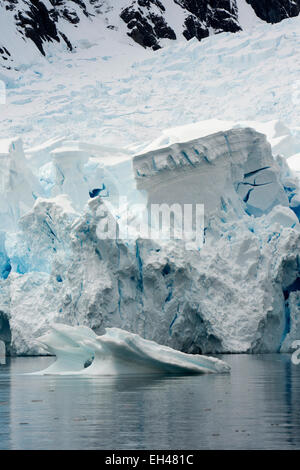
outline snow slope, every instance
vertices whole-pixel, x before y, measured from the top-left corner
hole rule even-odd
[[[13,69],[21,70],[32,65],[38,59],[44,57],[50,58],[59,51],[65,51],[69,54],[97,43],[106,42],[110,37],[115,42],[134,46],[156,50],[175,41],[183,41],[195,38],[200,40],[213,34],[223,32],[234,32],[251,29],[254,25],[264,22],[276,23],[286,18],[297,16],[300,10],[299,0],[275,0],[259,2],[255,0],[165,0],[35,0],[29,2],[25,0],[0,0],[0,67],[8,70]]]
[[[136,142],[138,152],[147,143],[159,136],[162,129],[214,118],[235,122],[280,120],[290,129],[294,139],[299,138],[298,124],[299,116],[298,104],[299,82],[299,17],[272,26],[264,24],[249,33],[241,32],[234,35],[224,34],[205,39],[200,43],[196,40],[171,46],[155,53],[138,48],[132,55],[130,47],[113,42],[93,46],[77,53],[75,61],[64,54],[53,58],[50,63],[36,65],[22,74],[7,76],[7,105],[2,105],[0,138],[23,136],[26,154],[29,146],[43,143],[48,138],[63,137],[116,147],[129,146]]]
[[[1,105],[0,162],[6,176],[0,183],[0,194],[11,196],[0,206],[1,218],[6,221],[1,232],[0,335],[15,354],[39,353],[34,338],[46,332],[51,321],[87,325],[100,334],[107,327],[123,328],[181,351],[199,353],[230,351],[237,352],[288,351],[299,336],[299,258],[300,236],[298,219],[300,215],[299,183],[285,161],[296,165],[300,150],[299,117],[299,17],[275,25],[257,24],[249,32],[223,33],[203,40],[178,43],[155,52],[139,48],[139,56],[130,56],[130,45],[112,41],[92,45],[77,52],[75,60],[62,51],[16,75],[14,71],[1,72],[7,83],[7,104]],[[145,205],[154,197],[164,199],[186,194],[188,188],[207,207],[204,246],[199,250],[186,251],[183,245],[174,241],[166,243],[138,239],[130,242],[98,239],[97,228],[100,222],[112,217],[107,202],[112,201],[111,211],[121,219],[123,207],[116,209],[119,196],[126,196],[130,204],[137,201]],[[148,184],[140,184],[141,160],[148,166]],[[168,180],[162,176],[160,165],[167,171]],[[181,169],[188,180],[184,185],[180,174]],[[161,180],[154,192],[154,181]],[[12,147],[18,141],[17,153]]]
[[[112,36],[116,42],[157,50],[174,41],[190,40],[195,37],[199,40],[220,32],[235,32],[248,29],[261,22],[277,23],[286,18],[299,15],[300,9],[299,0],[218,0],[95,0],[31,0],[0,0],[0,66],[6,69],[22,69],[31,65],[39,56],[50,57],[58,51],[73,53],[81,49],[106,40]]]

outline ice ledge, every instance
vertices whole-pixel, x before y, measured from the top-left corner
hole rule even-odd
[[[178,172],[194,172],[195,167],[208,166],[217,163],[243,165],[245,173],[257,170],[258,168],[268,164],[272,165],[274,163],[270,145],[267,141],[265,135],[261,134],[250,128],[234,129],[225,132],[219,132],[197,139],[182,143],[176,143],[167,147],[145,153],[146,154],[136,155],[133,160],[133,167],[138,189],[146,189],[160,182],[161,178],[165,180],[173,177],[171,173],[175,170]]]
[[[223,201],[230,201],[229,205],[235,209],[241,216],[245,213],[256,217],[269,212],[277,204],[288,206],[289,202],[279,177],[279,168],[272,155],[271,147],[264,134],[259,133],[251,128],[240,128],[219,132],[197,139],[191,140],[187,142],[175,143],[167,147],[151,151],[144,154],[135,156],[133,160],[133,168],[137,189],[147,191],[147,202],[149,207],[153,204],[203,204],[206,216],[221,208],[225,210]]]

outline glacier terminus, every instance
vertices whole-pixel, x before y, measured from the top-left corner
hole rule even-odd
[[[22,40],[27,52],[22,58],[3,43],[2,58],[7,66],[1,69],[0,78],[5,85],[6,101],[1,107],[0,152],[0,337],[9,355],[38,355],[44,353],[35,339],[46,333],[52,324],[89,327],[98,335],[103,335],[106,328],[118,328],[182,352],[195,354],[230,353],[292,352],[292,342],[300,338],[299,309],[300,266],[299,262],[300,172],[299,159],[300,149],[298,79],[299,12],[294,2],[283,10],[275,7],[267,13],[254,1],[223,2],[223,12],[209,4],[202,17],[192,1],[165,2],[120,2],[120,9],[107,2],[68,3],[77,12],[55,6],[45,14],[48,19],[44,36],[40,37],[32,22],[45,7],[40,0],[28,12],[26,2],[14,2],[10,9],[4,0],[0,4],[7,18],[8,31],[17,46]],[[188,205],[202,205],[204,209],[200,238],[191,250],[179,239],[164,240],[143,236],[135,228],[139,210],[164,205],[181,209]],[[125,215],[131,237],[99,238],[99,227],[113,224],[121,228]],[[103,24],[101,42],[97,37],[99,24]]]

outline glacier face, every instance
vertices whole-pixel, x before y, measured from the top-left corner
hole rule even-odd
[[[103,53],[101,45],[90,45],[77,54],[78,62],[66,56],[53,56],[46,65],[36,64],[18,76],[7,74],[7,104],[2,109],[0,135],[6,139],[0,142],[1,190],[0,219],[0,337],[13,354],[41,354],[34,338],[46,332],[52,322],[87,325],[100,335],[108,327],[122,328],[182,351],[195,353],[232,352],[288,351],[294,339],[299,339],[299,228],[300,198],[298,181],[286,162],[299,171],[300,136],[298,122],[299,17],[274,26],[260,25],[250,33],[221,34],[200,41],[193,40],[153,53],[140,48],[144,61],[133,62],[132,56],[117,52],[114,57]],[[147,207],[152,202],[199,202],[205,204],[205,244],[198,250],[186,250],[183,243],[151,241],[139,238],[128,241],[98,239],[98,225],[115,217],[121,222],[126,207],[117,204],[124,195],[130,207],[137,202]]]
[[[63,322],[73,325],[87,325],[100,335],[106,327],[116,327],[137,333],[143,337],[188,353],[287,351],[299,334],[298,318],[299,302],[299,258],[300,234],[297,213],[291,202],[299,193],[298,183],[282,157],[274,158],[265,136],[248,127],[220,132],[137,155],[133,159],[128,155],[103,172],[103,165],[92,163],[93,175],[99,171],[98,187],[102,185],[101,176],[106,177],[107,194],[92,191],[94,182],[90,180],[90,165],[82,165],[91,150],[72,152],[73,172],[66,163],[60,164],[62,185],[53,184],[51,197],[38,197],[31,210],[21,216],[17,232],[6,232],[4,259],[10,266],[9,275],[1,275],[0,310],[9,323],[12,353],[23,354],[41,353],[34,338],[45,332],[51,322]],[[134,240],[98,238],[99,223],[113,215],[121,217],[123,207],[117,208],[118,198],[124,190],[123,183],[132,191],[129,204],[139,199],[147,206],[152,203],[205,203],[205,242],[201,249],[188,251],[180,240],[161,241],[138,238]],[[54,152],[61,157],[60,162],[68,162],[69,153],[62,143],[61,151]],[[84,196],[89,203],[82,209]],[[58,174],[50,172],[55,182]],[[132,189],[134,178],[138,189]],[[114,189],[110,199],[110,184]]]

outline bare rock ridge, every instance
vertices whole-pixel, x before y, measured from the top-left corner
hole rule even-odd
[[[294,17],[299,15],[300,11],[300,0],[246,0],[248,4],[252,6],[257,16],[261,19],[269,23],[277,23],[289,17]]]

